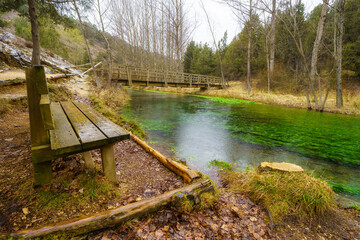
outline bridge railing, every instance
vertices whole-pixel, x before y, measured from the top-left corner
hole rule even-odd
[[[187,73],[171,71],[167,71],[158,69],[153,69],[141,67],[121,65],[113,66],[112,79],[118,79],[129,80],[129,76],[133,80],[148,82],[171,83],[186,84],[190,85],[195,84],[220,85],[222,85],[222,79],[221,77]],[[108,68],[97,68],[96,71],[99,76],[106,77],[108,76]],[[86,68],[77,68],[80,70],[86,70]]]
[[[139,67],[119,65],[113,69],[113,78],[126,79],[130,76],[132,80],[167,83],[203,84],[207,84],[214,85],[222,83],[222,78],[220,77],[203,75],[178,72],[171,71],[167,71],[156,69],[151,69]]]

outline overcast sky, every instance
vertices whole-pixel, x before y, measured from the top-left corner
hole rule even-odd
[[[213,0],[203,0],[204,5],[208,14],[215,33],[216,42],[220,40],[227,29],[228,32],[228,43],[240,32],[241,28],[235,16],[232,12],[230,8]],[[209,27],[207,21],[206,16],[200,4],[200,0],[193,0],[188,2],[189,15],[194,22],[191,24],[197,23],[197,27],[194,31],[192,35],[195,42],[200,42],[204,43],[207,42],[211,46],[213,46],[213,41]],[[321,0],[303,0],[304,4],[305,4],[306,12],[310,12],[313,8],[322,2]]]

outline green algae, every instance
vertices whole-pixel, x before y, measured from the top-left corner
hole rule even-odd
[[[308,171],[314,171],[314,175],[338,184],[334,191],[349,194],[357,193],[360,188],[360,118],[351,116],[325,113],[261,104],[237,104],[212,101],[208,101],[204,96],[196,97],[136,91],[132,93],[133,99],[129,110],[134,117],[143,124],[149,135],[149,140],[160,142],[162,146],[175,147],[183,159],[188,159],[188,164],[198,170],[206,172],[209,167],[209,161],[217,158],[241,168],[250,165],[255,166],[262,161],[291,162],[302,166]],[[197,160],[189,158],[190,156]]]
[[[340,193],[344,193],[357,196],[360,196],[360,188],[355,187],[346,185],[343,185],[338,183],[332,182],[328,182],[329,186],[330,185],[334,192]]]
[[[193,95],[191,96],[198,97],[209,99],[215,102],[221,103],[232,104],[261,104],[263,103],[255,102],[253,101],[240,99],[232,98],[217,97],[201,95]]]

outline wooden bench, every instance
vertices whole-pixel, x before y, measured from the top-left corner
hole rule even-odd
[[[39,186],[51,182],[52,176],[52,171],[51,160],[61,157],[78,153],[83,153],[85,161],[85,166],[89,168],[94,168],[94,164],[89,151],[94,149],[101,148],[102,164],[105,177],[110,181],[116,183],[117,181],[113,146],[116,142],[130,138],[130,134],[126,131],[103,116],[95,111],[84,103],[76,102],[69,102],[51,103],[49,100],[47,83],[43,66],[34,66],[26,70],[27,93],[28,97],[32,152],[32,160],[34,171],[35,186]]]

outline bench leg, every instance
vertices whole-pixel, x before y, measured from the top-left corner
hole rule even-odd
[[[85,162],[85,167],[93,171],[95,168],[94,162],[90,151],[85,152],[83,153],[83,157]]]
[[[50,161],[46,161],[48,162],[34,163],[33,161],[34,177],[34,187],[42,186],[43,185],[51,182],[52,176],[52,162]]]
[[[105,146],[101,148],[102,162],[103,169],[105,177],[111,182],[116,183],[117,183],[116,170],[115,160],[114,153],[114,143],[106,145]]]

